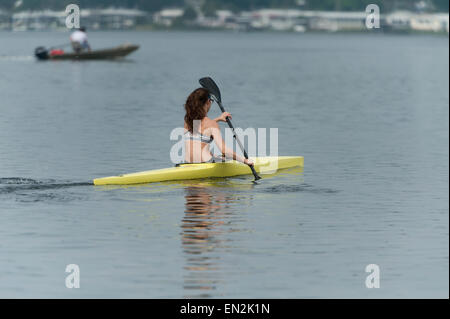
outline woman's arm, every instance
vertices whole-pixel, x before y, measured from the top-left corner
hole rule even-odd
[[[237,155],[233,150],[228,148],[225,143],[223,139],[221,134],[220,129],[216,121],[211,122],[211,135],[213,136],[214,140],[220,151],[226,158],[230,158],[248,165],[253,165],[252,161],[244,158],[244,157]]]
[[[232,118],[231,114],[227,112],[223,112],[220,116],[213,120],[217,123],[220,122],[226,122],[226,118],[229,117],[231,120]]]

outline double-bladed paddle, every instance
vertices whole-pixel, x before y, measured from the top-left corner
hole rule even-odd
[[[222,112],[226,112],[222,104],[220,91],[217,85],[212,78],[208,77],[204,77],[199,80],[200,85],[208,91],[215,101],[216,101]],[[248,159],[248,155],[243,145],[239,139],[237,135],[229,117],[226,117],[226,120],[233,133],[233,136],[237,142],[243,153],[245,158]],[[257,174],[257,173],[253,165],[249,165],[255,178],[256,181],[262,178]]]

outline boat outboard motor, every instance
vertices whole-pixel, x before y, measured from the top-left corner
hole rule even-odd
[[[34,52],[36,57],[41,60],[45,60],[49,58],[48,52],[46,48],[41,46],[42,47],[37,47]]]

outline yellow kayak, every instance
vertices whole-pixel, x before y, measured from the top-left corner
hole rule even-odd
[[[218,177],[227,177],[252,174],[251,169],[246,165],[236,161],[226,161],[228,162],[215,163],[182,164],[176,167],[146,171],[109,177],[99,178],[93,180],[94,185],[122,185],[148,183],[177,180],[183,180],[207,178]],[[255,170],[261,174],[270,174],[277,170],[291,167],[304,166],[304,158],[301,156],[279,156],[277,157],[263,157],[253,158]]]

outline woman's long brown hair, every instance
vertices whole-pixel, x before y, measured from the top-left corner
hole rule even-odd
[[[198,88],[191,93],[188,97],[186,101],[185,107],[186,113],[184,119],[187,126],[189,132],[193,133],[193,120],[201,120],[205,117],[207,112],[204,107],[209,98],[209,93],[206,89],[202,88]]]

